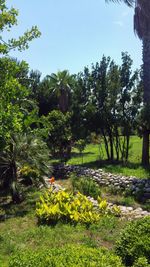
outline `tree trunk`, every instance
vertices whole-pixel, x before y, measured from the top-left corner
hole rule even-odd
[[[146,132],[146,130],[143,134],[143,141],[142,156],[142,165],[144,166],[148,166],[149,162],[149,132]]]
[[[116,156],[116,160],[119,161],[119,135],[117,127],[115,127],[115,146]]]
[[[102,134],[104,138],[105,150],[106,150],[107,158],[109,161],[110,159],[109,148],[107,138],[103,129],[101,129]]]
[[[108,133],[110,146],[110,158],[112,162],[114,159],[114,151],[113,138],[112,130],[110,129],[108,129]]]
[[[128,161],[129,153],[129,147],[130,141],[130,137],[127,133],[126,140],[126,151],[125,155],[126,153],[125,158],[126,163]]]
[[[61,91],[59,99],[59,109],[62,113],[66,113],[68,110],[68,93],[66,89],[61,89]]]
[[[143,37],[143,78],[144,96],[143,94],[144,100],[144,105],[145,107],[150,105],[150,34]],[[150,129],[143,129],[143,140],[142,157],[142,164],[145,166],[149,164],[149,133]]]
[[[17,204],[21,202],[21,197],[17,187],[17,168],[15,162],[12,162],[11,171],[12,180],[10,186],[10,190],[12,198],[12,201]]]

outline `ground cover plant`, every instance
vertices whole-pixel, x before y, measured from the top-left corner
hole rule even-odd
[[[116,267],[123,267],[120,258],[105,249],[90,248],[79,245],[80,246],[78,246],[67,245],[62,248],[53,249],[34,253],[29,252],[23,254],[19,254],[11,258],[10,262],[9,267],[44,267],[65,267],[63,266],[70,267],[92,267],[90,266],[97,267],[109,267],[107,266]]]

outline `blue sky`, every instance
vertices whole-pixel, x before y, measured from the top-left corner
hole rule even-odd
[[[31,69],[37,69],[41,71],[43,76],[59,70],[68,69],[72,73],[76,73],[83,70],[83,66],[89,66],[93,63],[100,60],[103,54],[110,57],[120,64],[121,52],[124,51],[128,51],[134,62],[134,68],[140,67],[142,63],[142,44],[134,34],[133,31],[133,10],[122,4],[113,4],[115,3],[106,4],[104,0],[45,0],[41,1],[33,0],[8,0],[7,2],[9,6],[14,6],[19,10],[18,25],[17,27],[13,27],[9,36],[17,37],[22,34],[28,28],[36,24],[42,33],[41,37],[30,44],[30,48],[26,51],[22,52],[11,52],[11,56],[16,57],[20,60],[23,59],[28,62]],[[6,39],[9,34],[5,34]]]

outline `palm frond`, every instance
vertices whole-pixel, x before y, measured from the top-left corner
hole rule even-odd
[[[136,0],[104,0],[107,2],[119,2],[117,3],[122,2],[123,2],[130,7],[133,7],[135,3]]]

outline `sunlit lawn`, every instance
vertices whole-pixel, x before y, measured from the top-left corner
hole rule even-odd
[[[88,167],[97,168],[102,168],[107,171],[109,172],[120,173],[127,176],[129,175],[136,176],[140,178],[146,178],[150,177],[150,170],[146,169],[145,169],[140,165],[142,152],[142,139],[136,136],[132,136],[131,139],[131,148],[129,154],[129,160],[128,164],[124,165],[120,164],[109,164],[106,160],[106,155],[103,143],[101,146],[97,144],[88,144],[85,149],[83,153],[83,159],[82,157],[77,150],[78,149],[74,149],[72,155],[71,159],[66,163],[71,164],[81,164]]]

